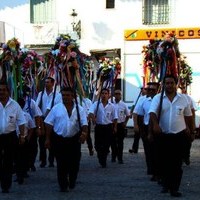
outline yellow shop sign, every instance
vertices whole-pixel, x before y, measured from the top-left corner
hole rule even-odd
[[[197,28],[172,28],[154,29],[145,29],[129,30],[125,30],[124,33],[124,40],[128,41],[137,40],[141,40],[158,39],[162,39],[167,32],[171,32],[175,34],[177,39],[200,39],[200,26],[199,28],[195,27]]]

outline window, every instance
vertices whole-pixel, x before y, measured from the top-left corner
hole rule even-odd
[[[30,22],[32,23],[41,24],[50,23],[54,21],[55,21],[55,16],[56,12],[55,3],[56,0],[30,0]]]
[[[115,0],[106,0],[106,8],[108,9],[116,7],[115,6]]]
[[[169,24],[169,15],[170,13],[169,0],[143,0],[143,24],[149,25],[160,24]]]

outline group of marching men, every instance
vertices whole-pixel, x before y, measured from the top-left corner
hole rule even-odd
[[[123,164],[123,140],[125,136],[125,129],[130,113],[127,106],[121,99],[121,91],[116,89],[114,101],[110,97],[110,90],[106,88],[102,89],[99,99],[93,103],[90,99],[77,97],[74,90],[69,87],[63,87],[59,93],[55,89],[55,80],[51,77],[45,78],[45,89],[39,93],[36,100],[31,99],[30,88],[24,87],[22,96],[16,101],[10,97],[9,85],[4,82],[0,82],[0,118],[2,119],[0,122],[0,178],[1,188],[3,193],[9,193],[12,183],[12,174],[16,173],[16,182],[23,184],[25,178],[29,176],[27,171],[36,171],[35,162],[39,148],[39,152],[40,168],[47,166],[47,158],[49,162],[49,167],[54,167],[54,157],[56,160],[58,184],[61,192],[65,192],[75,187],[81,158],[81,144],[87,141],[90,156],[94,155],[94,146],[97,153],[100,165],[105,168],[110,146],[112,143],[112,161],[115,162],[117,157],[119,163]],[[92,140],[90,135],[91,123],[95,126],[95,140],[93,148]]]
[[[190,162],[190,148],[194,139],[195,127],[195,111],[197,108],[193,99],[185,93],[185,87],[179,94],[177,87],[177,78],[171,75],[165,77],[162,90],[159,93],[160,85],[156,82],[149,82],[146,87],[141,90],[141,95],[136,104],[133,111],[134,132],[135,132],[133,147],[128,151],[131,153],[137,153],[139,137],[141,136],[144,148],[147,170],[147,174],[152,176],[150,181],[157,181],[162,186],[161,193],[170,193],[171,196],[178,197],[182,195],[179,191],[182,175],[182,162],[189,166]]]
[[[19,184],[23,184],[24,178],[28,176],[27,172],[30,170],[35,171],[35,162],[38,148],[37,144],[39,140],[39,151],[40,167],[45,167],[47,164],[47,156],[46,149],[49,150],[48,157],[49,167],[54,167],[54,157],[56,160],[58,184],[61,192],[67,192],[75,187],[80,164],[81,154],[81,144],[87,141],[89,154],[93,155],[95,149],[99,163],[103,169],[107,167],[107,158],[111,148],[111,161],[123,164],[123,142],[125,135],[125,127],[131,115],[127,106],[122,100],[122,95],[120,90],[115,90],[112,98],[108,88],[102,88],[99,99],[92,103],[88,98],[78,98],[72,88],[68,87],[61,88],[61,92],[54,91],[55,80],[48,76],[45,80],[45,89],[38,94],[36,101],[30,98],[30,88],[24,88],[23,97],[19,98],[17,103],[10,97],[8,84],[0,82],[0,118],[2,119],[0,123],[0,182],[3,193],[8,193],[12,183],[12,173],[16,173],[16,180]],[[171,76],[166,76],[163,83],[164,87],[163,91],[157,95],[159,84],[152,82],[147,84],[146,91],[146,95],[140,97],[133,111],[134,130],[135,134],[141,133],[146,159],[147,173],[152,175],[152,179],[160,182],[163,187],[162,192],[169,192],[173,196],[181,196],[179,190],[182,174],[182,165],[183,159],[189,163],[189,154],[194,128],[194,119],[192,113],[193,108],[189,95],[177,93],[177,81],[175,77]],[[91,122],[94,126],[94,149],[90,134]]]

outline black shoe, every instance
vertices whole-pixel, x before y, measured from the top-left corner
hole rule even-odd
[[[92,149],[90,150],[89,151],[89,155],[92,156],[94,155],[94,150]]]
[[[177,191],[171,191],[170,194],[171,196],[176,197],[181,197],[182,195],[183,194]]]
[[[7,189],[2,189],[2,193],[9,193],[9,190]]]
[[[34,172],[36,171],[36,167],[33,165],[34,166],[30,167],[30,169],[33,173]]]
[[[75,181],[73,181],[69,183],[69,189],[74,189],[76,184]]]
[[[24,178],[23,177],[19,177],[16,179],[19,185],[22,185],[24,182]]]
[[[169,192],[168,188],[164,187],[163,187],[161,191],[161,193],[168,193]]]
[[[60,188],[60,192],[69,192],[68,188]]]
[[[185,158],[184,161],[184,162],[188,167],[190,164],[190,159],[189,158]]]
[[[134,154],[138,153],[138,151],[131,149],[129,149],[129,153],[136,153]]]
[[[106,164],[102,164],[102,166],[101,164],[102,168],[106,168]]]
[[[123,160],[119,160],[118,163],[120,164],[124,164]]]
[[[29,176],[27,172],[25,173],[24,173],[23,177],[26,178],[30,177]]]
[[[129,149],[129,153],[133,153],[133,150],[131,149]]]
[[[41,168],[44,168],[46,165],[47,164],[42,162],[40,165]]]
[[[54,164],[52,162],[51,165],[50,163],[48,167],[53,168],[54,166]]]
[[[154,175],[153,174],[150,180],[150,181],[155,182],[153,181],[158,181],[158,178]]]

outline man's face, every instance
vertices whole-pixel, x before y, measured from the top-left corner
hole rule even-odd
[[[114,96],[115,96],[115,100],[120,101],[121,99],[121,92],[119,91],[115,91]]]
[[[165,92],[168,93],[172,93],[176,91],[176,84],[174,79],[170,77],[168,78],[166,78],[165,81]]]
[[[7,85],[0,85],[0,100],[6,100],[9,96],[9,92],[6,86]]]
[[[49,90],[53,89],[54,82],[50,79],[46,79],[45,82],[45,87],[48,91]]]
[[[104,89],[101,93],[101,98],[103,101],[107,101],[109,98],[109,92],[105,90]]]
[[[63,91],[61,92],[62,96],[63,103],[67,104],[65,103],[71,103],[73,100],[74,96],[72,92],[68,91]]]
[[[157,87],[156,85],[149,85],[147,89],[147,94],[149,95],[146,95],[153,98],[157,93],[158,88]]]

